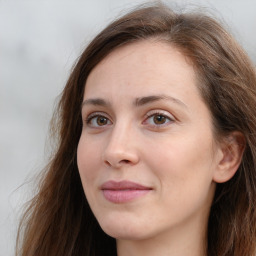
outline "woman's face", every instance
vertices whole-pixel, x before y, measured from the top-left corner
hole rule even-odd
[[[114,51],[95,67],[90,74],[86,83],[82,108],[83,126],[81,137],[79,142],[77,159],[79,171],[86,197],[95,216],[104,231],[108,234],[118,239],[144,239],[161,235],[196,232],[202,231],[206,224],[215,188],[213,180],[213,174],[216,168],[220,150],[214,141],[210,112],[203,101],[196,86],[196,76],[193,67],[179,50],[165,43],[148,41],[143,41],[124,46]]]

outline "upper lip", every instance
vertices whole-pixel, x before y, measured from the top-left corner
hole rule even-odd
[[[130,181],[125,180],[123,181],[115,181],[111,180],[102,184],[101,189],[104,190],[129,190],[127,189],[134,190],[151,190],[152,188],[146,186]]]

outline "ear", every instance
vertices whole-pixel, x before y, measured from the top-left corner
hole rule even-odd
[[[226,137],[223,140],[220,144],[219,149],[220,150],[218,155],[217,164],[216,168],[214,172],[213,179],[216,183],[223,183],[231,179],[234,175],[238,169],[241,162],[246,143],[244,135],[240,132],[236,131],[230,134]]]

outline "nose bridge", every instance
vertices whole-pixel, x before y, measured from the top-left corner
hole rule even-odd
[[[104,160],[108,165],[115,166],[119,166],[125,163],[135,164],[138,160],[138,155],[136,149],[136,143],[134,143],[136,139],[136,133],[135,128],[132,124],[128,119],[122,118],[114,124],[112,129],[109,135],[108,141],[105,149],[104,156]]]
[[[120,151],[125,150],[126,146],[127,148],[131,142],[132,142],[130,137],[132,137],[133,129],[131,123],[132,122],[130,122],[124,118],[121,119],[123,120],[119,120],[114,126],[111,132],[111,134],[109,139],[107,148],[114,150],[118,150]]]

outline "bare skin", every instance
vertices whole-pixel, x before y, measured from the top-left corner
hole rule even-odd
[[[111,236],[117,239],[118,256],[163,255],[182,256],[186,255],[195,256],[204,256],[206,244],[206,230],[210,208],[215,191],[216,179],[220,178],[221,171],[226,170],[223,166],[225,155],[224,147],[216,143],[213,134],[211,114],[201,97],[196,84],[196,74],[192,66],[179,50],[162,42],[143,41],[125,46],[114,51],[95,67],[90,74],[86,83],[82,113],[84,125],[78,148],[77,157],[79,171],[86,196],[92,210],[103,230]],[[134,198],[131,191],[107,192],[101,188],[109,181],[113,182],[130,181],[145,187],[147,191]],[[225,179],[231,178],[235,171],[229,173]]]

